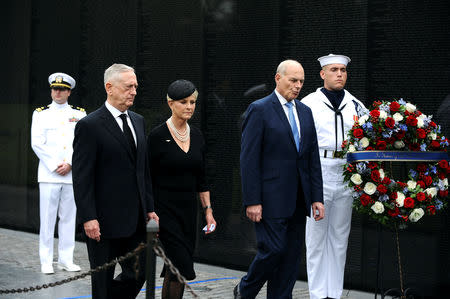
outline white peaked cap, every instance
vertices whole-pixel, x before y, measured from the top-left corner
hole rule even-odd
[[[70,75],[63,73],[59,72],[51,74],[48,78],[48,81],[50,85],[50,87],[62,87],[70,89],[74,88],[76,84],[76,82]]]
[[[331,64],[342,64],[346,66],[352,60],[347,56],[342,55],[328,54],[330,55],[323,56],[317,59],[320,63],[321,67]]]

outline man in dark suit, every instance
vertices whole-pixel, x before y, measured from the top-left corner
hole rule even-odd
[[[140,242],[145,242],[145,223],[150,219],[160,220],[154,211],[151,183],[147,161],[144,118],[140,115],[128,110],[133,104],[138,84],[134,69],[122,64],[114,64],[105,71],[104,80],[107,97],[105,104],[78,122],[75,128],[73,163],[73,182],[75,199],[79,220],[83,223],[91,269],[101,265],[136,248]],[[132,270],[134,259],[122,263],[122,273],[114,280],[114,267],[92,275],[92,288],[93,298],[136,298],[145,280],[145,255],[139,257],[140,267],[138,280]]]
[[[296,99],[304,82],[304,70],[299,62],[292,60],[287,60],[280,63],[275,76],[276,88],[272,94],[254,102],[248,107],[243,125],[240,162],[242,182],[243,200],[247,216],[255,225],[257,244],[257,254],[249,268],[248,272],[234,289],[234,298],[254,298],[267,280],[267,298],[279,299],[292,297],[292,291],[298,274],[304,237],[306,216],[312,215],[317,221],[324,217],[322,182],[321,169],[315,128],[311,110]]]

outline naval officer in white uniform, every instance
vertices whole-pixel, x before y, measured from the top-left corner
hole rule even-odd
[[[340,298],[343,290],[343,281],[347,247],[352,215],[352,198],[351,191],[343,182],[342,170],[346,160],[340,156],[341,144],[346,137],[355,120],[365,109],[364,105],[344,88],[347,78],[347,64],[351,61],[348,56],[331,54],[318,59],[322,68],[320,75],[324,82],[324,86],[303,98],[301,102],[310,107],[313,114],[318,141],[322,171],[325,212],[325,219],[317,222],[308,218],[306,226],[305,240],[307,252],[307,269],[309,290],[311,299],[322,298]]]
[[[31,131],[31,142],[32,148],[39,159],[38,176],[40,195],[40,232],[39,251],[42,273],[49,274],[54,273],[53,264],[53,241],[56,218],[59,217],[58,228],[58,268],[68,271],[80,271],[80,267],[73,263],[73,254],[75,243],[76,206],[74,201],[71,166],[72,162],[72,144],[74,136],[74,129],[77,121],[87,115],[83,108],[69,106],[67,101],[76,83],[72,77],[64,73],[53,73],[48,79],[51,90],[52,103],[45,107],[38,108],[33,112]]]

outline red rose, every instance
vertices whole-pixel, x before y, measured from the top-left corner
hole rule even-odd
[[[434,127],[432,128],[436,128],[437,127],[436,122],[435,124],[432,120],[429,124],[429,126]]]
[[[418,129],[417,130],[417,134],[418,138],[423,139],[426,137],[426,131],[420,128]]]
[[[417,143],[412,143],[408,145],[409,149],[412,151],[420,151],[420,145]]]
[[[427,165],[423,163],[419,163],[417,166],[417,171],[421,172],[425,172],[427,169]]]
[[[397,198],[397,192],[393,192],[389,194],[389,197],[394,200],[398,199]]]
[[[396,140],[396,138],[394,137],[390,137],[386,140],[387,142],[388,143],[392,145]]]
[[[390,110],[393,112],[395,112],[399,110],[400,106],[401,105],[397,102],[391,102],[390,105]]]
[[[426,185],[424,181],[420,180],[416,182],[418,183],[417,184],[423,189],[427,186]]]
[[[435,215],[436,211],[436,210],[435,206],[429,206],[428,205],[427,210],[430,215]]]
[[[366,146],[366,150],[373,150],[373,147],[372,146],[368,146],[367,148]]]
[[[376,147],[377,150],[385,150],[387,145],[385,141],[381,140],[377,142]]]
[[[373,170],[371,173],[371,178],[373,181],[378,183],[382,181],[381,180],[380,174],[378,170]]]
[[[375,162],[371,161],[368,163],[368,167],[371,169],[374,169],[378,167],[378,164]]]
[[[414,206],[414,199],[410,197],[406,197],[404,201],[404,207],[407,208],[413,208]]]
[[[446,176],[445,172],[439,172],[438,175],[439,179],[443,180],[447,177]]]
[[[416,197],[418,201],[422,202],[423,201],[426,199],[426,195],[422,192],[418,192],[420,193],[417,193]]]
[[[387,127],[392,129],[393,127],[394,129],[395,121],[392,117],[387,117],[385,121],[386,128]]]
[[[364,137],[364,133],[362,129],[360,128],[356,129],[353,132],[353,136],[356,138],[360,139]]]
[[[417,124],[417,119],[413,116],[409,115],[411,116],[408,116],[406,120],[406,124],[409,126],[414,126],[414,128]]]
[[[440,147],[440,143],[438,141],[434,140],[431,142],[431,147],[435,149],[439,148]]]
[[[370,203],[371,199],[372,198],[368,195],[364,193],[360,196],[361,205],[362,204],[363,206],[367,206]]]
[[[396,206],[394,210],[388,209],[388,211],[387,212],[390,217],[397,217],[399,214],[400,213],[398,207],[397,208]]]
[[[388,177],[384,177],[382,181],[382,182],[384,185],[388,185],[392,182],[391,181]]]
[[[440,190],[438,191],[439,197],[444,198],[446,198],[448,195],[448,190]]]
[[[423,179],[426,185],[426,186],[430,186],[432,184],[432,180],[431,176],[424,176],[424,177]]]
[[[382,194],[384,194],[388,191],[387,190],[386,186],[382,185],[378,185],[377,187],[377,191]]]
[[[396,133],[396,138],[399,140],[403,139],[406,133],[406,131],[401,130]]]
[[[408,185],[407,184],[399,181],[399,182],[396,183],[402,188],[404,188]]]
[[[373,110],[369,112],[371,113],[369,114],[373,117],[371,118],[377,119],[378,119],[378,118],[380,115],[380,111],[378,110]]]
[[[449,163],[445,160],[441,160],[440,162],[439,160],[438,166],[443,169],[447,169],[449,165]]]

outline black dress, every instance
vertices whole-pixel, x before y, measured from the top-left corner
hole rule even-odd
[[[192,258],[195,245],[197,227],[196,223],[197,215],[197,193],[209,191],[205,178],[204,140],[200,131],[191,126],[190,137],[190,147],[187,153],[178,146],[171,134],[165,122],[151,131],[148,138],[148,149],[155,204],[155,211],[159,217],[159,238],[166,254],[180,272],[186,279],[191,280],[195,278]],[[164,277],[165,267],[160,275]]]

